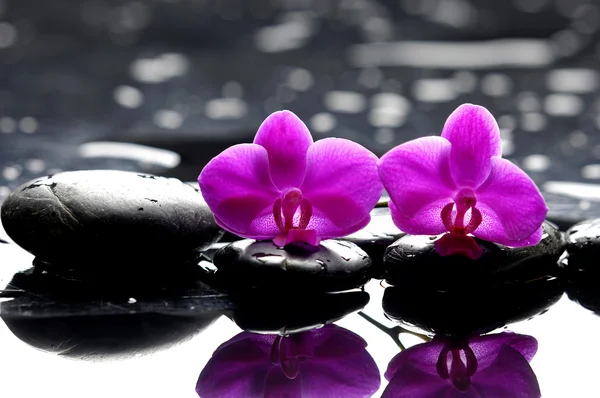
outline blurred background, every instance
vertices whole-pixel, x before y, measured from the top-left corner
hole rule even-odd
[[[504,155],[524,168],[543,189],[553,213],[573,220],[600,213],[600,149],[599,54],[600,6],[591,0],[259,0],[0,0],[0,201],[16,186],[36,176],[65,170],[111,168],[149,172],[194,181],[206,162],[229,145],[251,141],[261,121],[273,111],[289,108],[306,122],[316,139],[332,135],[355,140],[380,155],[397,144],[422,135],[438,135],[448,114],[464,101],[488,106],[501,125]]]

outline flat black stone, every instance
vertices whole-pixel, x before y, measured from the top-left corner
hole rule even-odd
[[[285,248],[279,248],[269,241],[258,242],[247,239],[229,244],[215,253],[213,261],[218,270],[216,274],[221,287],[235,289],[242,288],[261,288],[270,290],[307,289],[314,291],[341,291],[363,286],[370,278],[371,258],[354,243],[332,240],[323,241],[317,248],[289,245]]]
[[[391,245],[402,236],[406,235],[396,227],[392,220],[390,211],[388,207],[375,208],[371,213],[371,220],[369,224],[361,230],[340,239],[354,243],[366,252],[371,258],[373,263],[371,269],[373,278],[382,279],[386,276],[383,265],[383,260],[387,247]]]
[[[511,248],[494,243],[476,239],[483,249],[483,255],[476,261],[462,255],[441,256],[435,251],[434,243],[437,237],[418,235],[405,235],[387,249],[384,259],[384,264],[387,282],[393,285],[402,286],[413,285],[430,287],[445,290],[458,290],[475,285],[494,285],[528,280],[549,274],[553,275],[557,272],[558,260],[565,250],[565,242],[561,232],[550,223],[546,222],[542,225],[544,233],[541,241],[535,246],[516,248]]]
[[[47,263],[56,264],[67,263],[85,268],[87,264],[98,263],[110,266],[125,264],[131,266],[138,264],[146,269],[151,264],[165,263],[172,264],[197,260],[199,253],[221,238],[223,232],[214,221],[213,215],[198,191],[176,179],[114,170],[94,170],[61,173],[31,181],[17,188],[5,201],[1,210],[2,223],[8,235],[19,245]]]

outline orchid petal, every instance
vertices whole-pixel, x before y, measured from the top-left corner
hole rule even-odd
[[[490,365],[498,354],[503,346],[507,345],[517,350],[527,361],[531,361],[537,351],[538,345],[537,341],[533,336],[518,334],[511,332],[502,332],[502,333],[471,337],[469,340],[469,345],[477,357],[478,361],[479,371]]]
[[[300,375],[292,379],[288,378],[284,373],[280,367],[276,366],[271,369],[264,382],[264,395],[258,395],[267,398],[279,398],[283,397],[290,398],[302,398],[303,385],[302,384],[302,378]],[[243,395],[244,397],[253,395]]]
[[[313,139],[306,125],[293,113],[289,111],[278,111],[266,118],[259,128],[253,143],[263,147],[268,151],[269,166],[271,177],[274,184],[281,190],[301,186],[306,168],[306,155],[309,148],[313,143]]]
[[[216,350],[211,359],[202,371],[197,382],[196,391],[203,398],[235,398],[243,396],[257,396],[261,394],[264,388],[264,381],[273,365],[264,359],[269,353],[264,351],[270,349],[268,342],[253,338],[249,333],[241,333],[229,341],[223,344]]]
[[[452,176],[456,184],[461,187],[477,188],[486,178],[490,171],[490,157],[501,155],[501,145],[499,129],[496,121],[492,115],[486,108],[471,104],[462,104],[447,119],[441,136],[449,141],[452,147],[449,164]]]
[[[363,352],[368,355],[364,349],[367,347],[367,342],[360,336],[350,331],[333,324],[328,324],[322,328],[314,330],[312,338],[315,346],[315,356],[321,360],[328,360],[337,357],[345,356],[359,352]]]
[[[371,215],[367,214],[366,217],[354,225],[346,227],[340,227],[334,224],[329,217],[329,215],[317,209],[313,208],[313,214],[307,228],[308,230],[313,229],[317,231],[318,237],[322,240],[336,238],[349,235],[362,229],[369,224]]]
[[[427,207],[422,209],[411,218],[404,216],[404,213],[400,211],[394,202],[390,200],[388,205],[394,224],[402,231],[409,234],[420,235],[437,235],[447,231],[440,214],[446,204],[448,199],[443,199],[436,202],[432,203]]]
[[[388,385],[382,394],[382,398],[478,398],[481,396],[471,389],[465,392],[462,392],[455,389],[448,380],[443,379],[438,375],[427,372],[410,362],[404,362],[393,375]]]
[[[511,162],[501,158],[496,157],[491,159],[491,171],[488,178],[476,191],[478,204],[483,204],[494,213],[495,217],[491,222],[500,222],[506,238],[510,241],[521,241],[527,239],[539,229],[547,213],[547,209],[544,200],[535,184],[528,175]],[[483,219],[482,224],[493,215],[487,215],[482,212]],[[479,236],[482,225],[473,234]]]
[[[442,350],[444,348],[445,342],[434,338],[432,341],[415,345],[407,349],[402,351],[392,358],[384,375],[389,382],[405,363],[411,363],[412,366],[424,372],[434,375],[439,378],[436,368],[437,361]]]
[[[301,187],[302,193],[310,202],[313,207],[313,219],[319,214],[328,220],[338,229],[345,232],[363,221],[369,214],[379,199],[383,190],[377,171],[377,157],[372,153],[360,145],[348,140],[335,138],[328,138],[316,142],[310,147],[307,153],[307,162],[306,175]],[[315,228],[320,236],[326,235],[322,230]]]
[[[366,350],[362,348],[354,353],[331,358],[322,359],[318,357],[310,366],[302,366],[301,373],[303,380],[304,391],[310,391],[304,396],[312,398],[354,398],[371,397],[380,388],[380,375],[376,363]]]
[[[481,392],[481,396],[492,398],[519,397],[537,398],[541,397],[540,387],[536,377],[526,358],[516,349],[508,345],[503,345],[492,363],[484,369],[477,372],[473,379],[473,388]]]
[[[251,144],[238,144],[227,149],[208,163],[202,171],[198,179],[201,191],[207,203],[221,227],[240,236],[253,238],[253,234],[248,234],[248,230],[255,218],[266,211],[272,214],[272,205],[279,194],[271,182],[267,152],[262,146]]]
[[[451,202],[455,188],[449,171],[449,160],[451,145],[446,139],[439,137],[424,137],[410,141],[391,150],[380,159],[378,166],[379,174],[384,185],[396,207],[398,217],[402,225],[396,224],[403,231],[409,233],[431,234],[431,231],[418,229],[419,224],[430,225],[433,220],[418,220],[423,216],[428,217],[433,211],[429,208],[435,207],[437,212],[435,216],[441,224],[441,208],[437,210],[438,205],[443,201],[444,205]],[[410,231],[403,226],[413,227]]]

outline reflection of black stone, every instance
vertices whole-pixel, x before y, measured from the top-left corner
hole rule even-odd
[[[24,291],[14,299],[0,303],[0,313],[3,320],[16,336],[25,342],[43,350],[73,357],[96,358],[119,355],[128,356],[175,343],[193,335],[207,326],[223,312],[232,310],[233,306],[229,299],[201,282],[193,280],[176,282],[166,278],[159,289],[156,284],[151,288],[144,287],[145,282],[142,278],[138,285],[131,283],[118,289],[98,291],[96,286],[42,272],[38,268],[15,274],[9,285]]]
[[[387,280],[395,286],[386,289],[383,301],[384,310],[390,318],[432,333],[458,335],[487,332],[509,323],[528,318],[542,312],[559,299],[564,291],[563,268],[557,261],[564,250],[564,241],[560,233],[549,224],[544,224],[544,237],[538,246],[512,249],[487,242],[479,241],[484,249],[482,257],[475,261],[459,256],[442,257],[435,253],[432,240],[426,236],[405,236],[389,249],[386,258]]]
[[[566,237],[567,241],[567,245],[568,259],[565,273],[568,280],[567,292],[569,297],[583,306],[599,314],[600,314],[600,269],[598,258],[600,255],[600,219],[590,219],[577,224],[567,231]]]
[[[193,188],[177,180],[128,172],[104,170],[61,173],[29,182],[16,189],[6,200],[1,210],[2,222],[9,236],[19,245],[46,262],[79,264],[100,263],[124,264],[137,263],[160,263],[168,261],[172,264],[196,258],[199,251],[203,250],[219,239],[222,232],[215,223],[213,216],[201,195]]]
[[[350,313],[362,309],[369,301],[368,293],[361,291],[313,294],[311,286],[307,286],[305,292],[299,292],[292,296],[275,296],[271,293],[265,292],[237,295],[231,297],[237,308],[233,313],[233,319],[243,330],[259,333],[268,333],[284,335],[317,328],[340,319]]]
[[[95,359],[112,356],[130,356],[150,350],[169,346],[192,336],[208,326],[215,319],[217,315],[191,316],[184,316],[147,313],[143,314],[121,315],[43,317],[36,318],[31,316],[15,317],[9,317],[2,315],[2,319],[13,333],[24,342],[42,350],[71,357]]]
[[[389,287],[384,291],[383,308],[388,317],[410,327],[414,326],[421,330],[431,333],[449,335],[467,335],[485,333],[510,323],[521,321],[542,313],[561,298],[564,292],[564,283],[560,278],[550,275],[540,275],[539,279],[494,285],[479,284],[474,279],[471,287],[464,287],[460,290],[450,290],[444,291],[427,287],[425,282],[419,286],[409,287]]]
[[[354,288],[364,285],[369,279],[370,257],[357,246],[349,242],[329,240],[324,241],[317,248],[289,245],[284,249],[276,247],[271,241],[259,242],[252,240],[241,240],[226,246],[214,253],[214,264],[218,269],[216,274],[219,282],[226,288],[264,288],[274,290],[284,290],[292,288],[315,291],[340,291]]]
[[[405,286],[413,283],[446,290],[449,286],[456,289],[474,284],[496,284],[502,282],[526,281],[555,271],[557,261],[566,248],[561,232],[547,222],[542,225],[544,233],[541,241],[535,246],[516,248],[510,248],[490,242],[476,239],[483,249],[483,255],[476,261],[462,255],[440,256],[436,251],[434,245],[436,237],[425,236],[405,235],[388,248],[384,260],[387,281],[391,284]]]
[[[365,228],[353,234],[347,236],[339,239],[352,242],[361,248],[369,255],[373,262],[371,270],[373,278],[383,279],[385,275],[383,265],[383,259],[386,249],[404,234],[394,224],[388,207],[374,209],[371,213],[371,221]]]

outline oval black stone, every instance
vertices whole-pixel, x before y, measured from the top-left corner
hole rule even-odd
[[[383,260],[387,247],[391,245],[402,236],[405,235],[392,221],[390,210],[388,207],[382,207],[376,208],[371,212],[371,220],[367,226],[361,230],[339,239],[354,243],[366,252],[370,256],[373,263],[371,269],[373,278],[382,279],[386,276],[383,265]]]
[[[371,260],[367,254],[353,243],[333,240],[325,240],[317,248],[289,245],[284,248],[279,248],[269,241],[257,241],[246,239],[229,244],[216,252],[213,261],[218,270],[216,275],[223,288],[262,288],[271,290],[304,289],[308,288],[314,291],[342,291],[362,286],[369,280]]]
[[[453,289],[457,290],[466,286],[471,287],[473,283],[486,285],[526,281],[548,273],[555,274],[558,260],[565,250],[565,241],[561,232],[550,223],[544,222],[542,239],[536,246],[512,248],[491,242],[475,239],[483,249],[483,255],[476,261],[462,255],[440,256],[433,245],[438,236],[405,235],[388,248],[384,257],[384,264],[387,282],[393,285],[403,286],[412,284],[423,285],[444,290]]]
[[[579,268],[583,267],[592,272],[592,268],[597,268],[600,274],[600,267],[597,266],[597,258],[600,253],[600,218],[595,218],[578,223],[572,226],[566,233],[567,251],[569,255],[569,266],[575,266]]]
[[[569,297],[583,306],[595,312],[600,314],[600,267],[598,261],[600,254],[600,218],[596,218],[581,222],[571,227],[566,234],[568,258],[566,262],[566,276],[568,280],[567,292]]]
[[[215,224],[213,215],[198,191],[176,179],[114,170],[83,171],[65,172],[31,181],[19,187],[6,199],[1,210],[2,223],[8,235],[19,245],[45,262],[54,264],[65,263],[86,265],[90,263],[125,264],[177,263],[196,260],[200,252],[218,240],[224,232]]]

